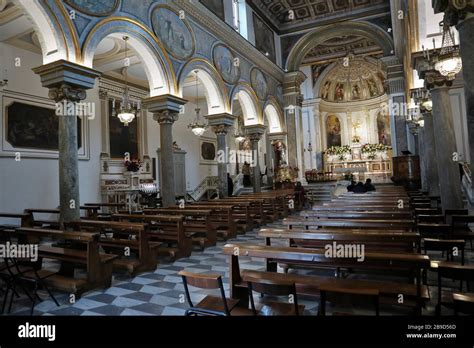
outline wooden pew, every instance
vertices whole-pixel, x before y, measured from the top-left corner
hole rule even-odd
[[[202,203],[198,203],[188,204],[184,207],[187,209],[202,210],[211,210],[211,218],[210,216],[212,227],[217,231],[217,236],[225,240],[237,237],[237,227],[236,220],[233,215],[234,213],[234,205],[228,203],[214,204],[207,204],[207,202]]]
[[[350,211],[328,212],[329,211],[323,212],[310,211],[308,212],[302,212],[300,215],[306,218],[313,219],[321,218],[328,219],[380,219],[382,220],[395,219],[399,220],[404,219],[412,219],[412,214],[407,211],[389,211],[355,212]]]
[[[19,220],[19,224],[0,224],[0,229],[5,228],[12,229],[10,228],[27,227],[33,227],[33,223],[32,216],[31,214],[23,213],[18,214],[14,213],[8,213],[0,212],[0,219],[11,220]]]
[[[73,249],[57,247],[46,245],[39,245],[39,257],[42,259],[51,259],[56,260],[73,265],[75,267],[80,267],[85,269],[87,273],[85,278],[74,278],[74,268],[70,274],[62,271],[45,279],[47,285],[59,290],[78,295],[98,287],[110,287],[112,279],[112,265],[118,255],[99,253],[99,233],[95,233],[75,231],[65,231],[50,229],[29,228],[23,227],[15,230],[14,234],[21,234],[26,236],[30,243],[38,244],[42,238],[49,238],[61,240],[71,241],[75,244],[83,244],[85,249]]]
[[[396,211],[405,212],[410,212],[409,206],[404,206],[402,209],[397,206],[383,206],[377,205],[363,206],[365,205],[360,206],[356,205],[349,207],[345,205],[339,204],[337,205],[331,205],[313,206],[311,210],[320,212],[345,211],[369,211],[367,212],[376,211],[389,211],[398,212]]]
[[[428,256],[410,253],[404,254],[398,253],[394,254],[388,253],[365,253],[365,262],[358,262],[354,259],[344,258],[329,258],[325,256],[324,250],[303,248],[281,247],[262,246],[235,244],[226,244],[224,248],[224,254],[229,256],[230,274],[230,289],[231,297],[239,300],[240,306],[248,306],[248,299],[245,278],[277,280],[295,282],[298,293],[318,297],[320,285],[329,281],[346,288],[370,288],[379,290],[381,302],[399,306],[398,300],[400,293],[405,297],[402,305],[416,308],[417,313],[421,313],[421,309],[424,301],[429,299],[428,288],[421,284],[421,271],[430,267],[430,261]],[[295,261],[311,265],[315,264],[356,269],[376,269],[388,271],[399,269],[407,269],[414,275],[415,283],[406,283],[364,280],[346,279],[268,272],[245,270],[241,272],[239,262],[239,256],[263,258],[277,261],[290,263]]]
[[[71,227],[75,230],[95,232],[101,233],[100,244],[104,249],[121,256],[114,261],[114,268],[121,270],[125,270],[132,276],[145,271],[151,271],[156,269],[157,263],[158,249],[162,243],[150,241],[149,235],[145,224],[123,222],[92,220],[80,220],[68,224],[66,227]],[[137,258],[129,258],[131,250],[137,254]]]
[[[48,228],[59,229],[59,219],[60,209],[25,209],[25,213],[30,215],[33,222],[33,226],[44,228]],[[81,206],[80,210],[85,212],[84,218],[91,219],[96,219],[98,216],[98,212],[100,208],[97,206]],[[43,215],[46,214],[51,215],[55,215],[56,219],[52,220],[36,219],[35,216],[37,214]]]
[[[420,245],[421,237],[418,233],[406,232],[376,231],[368,231],[363,230],[357,231],[348,230],[350,231],[343,230],[338,233],[328,232],[329,231],[320,232],[317,230],[314,232],[305,231],[264,228],[259,230],[258,235],[260,237],[265,238],[267,247],[271,245],[271,239],[276,239],[287,240],[289,246],[316,248],[320,249],[335,241],[339,244],[365,244],[366,250],[377,251],[385,251],[390,250],[394,252],[412,252],[415,250],[420,250]]]
[[[97,214],[98,219],[106,220],[110,220],[112,214],[119,213],[119,210],[127,208],[125,203],[85,203],[84,205],[85,207],[90,206],[94,206],[99,207],[99,210]]]
[[[367,228],[378,228],[388,230],[397,229],[403,229],[411,232],[415,227],[414,221],[409,219],[403,220],[399,220],[391,219],[387,220],[363,219],[311,219],[292,217],[283,220],[283,224],[287,226],[290,230],[294,227],[304,228],[308,230],[312,228],[314,229],[323,227],[342,228],[347,228],[354,229],[358,228],[362,229]]]
[[[192,238],[195,234],[192,232],[185,232],[184,225],[184,221],[185,217],[182,215],[155,215],[133,214],[114,214],[112,217],[114,220],[145,223],[147,224],[149,238],[163,243],[159,250],[160,252],[164,252],[170,256],[172,260],[173,260],[183,257],[190,257],[192,250]],[[167,243],[166,247],[162,246]]]
[[[196,234],[192,238],[194,244],[199,246],[203,250],[207,247],[216,245],[217,239],[217,232],[212,224],[211,219],[212,210],[208,209],[202,209],[198,210],[182,208],[160,208],[158,209],[144,209],[144,214],[149,215],[181,215],[185,216],[184,227],[185,232],[191,232]]]
[[[185,208],[189,207],[190,205],[194,207],[203,205],[206,206],[210,206],[214,207],[222,205],[228,205],[232,206],[232,212],[231,216],[236,225],[237,232],[244,233],[251,230],[255,226],[256,222],[254,218],[254,206],[251,202],[229,198],[227,199],[221,199],[198,202],[192,203],[188,203]]]

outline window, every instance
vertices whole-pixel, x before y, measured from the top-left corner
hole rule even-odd
[[[232,0],[233,22],[233,26],[235,30],[241,34],[244,38],[248,40],[247,19],[247,8],[245,0]]]

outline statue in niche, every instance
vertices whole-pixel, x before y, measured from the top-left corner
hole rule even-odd
[[[354,84],[352,87],[352,99],[355,100],[360,99],[360,89],[358,84]]]
[[[339,83],[341,82],[337,83],[335,91],[335,97],[336,101],[343,101],[344,97],[344,88],[343,83]]]
[[[371,97],[374,97],[378,95],[378,89],[374,80],[372,79],[370,79],[366,82],[368,82],[369,92]]]

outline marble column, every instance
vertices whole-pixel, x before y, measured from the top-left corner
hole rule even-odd
[[[256,124],[258,125],[245,126],[246,132],[251,142],[252,146],[252,155],[253,183],[254,193],[258,193],[261,192],[261,178],[260,174],[259,151],[259,142],[263,135],[266,127],[263,125]]]
[[[429,186],[430,184],[428,180],[428,176],[427,159],[425,154],[424,137],[424,127],[419,128],[418,140],[419,156],[420,160],[421,178],[421,190],[424,192],[429,192]]]
[[[473,63],[474,51],[474,43],[473,39],[474,27],[474,1],[470,0],[458,1],[432,0],[432,5],[435,13],[445,12],[443,21],[448,25],[455,26],[459,33],[460,47],[460,52],[463,64],[462,69],[464,84],[468,130],[469,146],[471,159],[466,159],[471,162],[471,172],[474,168],[473,161],[474,163],[474,67]]]
[[[217,156],[218,162],[219,194],[219,197],[228,197],[227,167],[229,159],[228,156],[228,150],[226,141],[226,137],[228,133],[232,127],[235,123],[235,116],[230,114],[224,113],[223,114],[219,114],[204,116],[208,121],[208,123],[212,128],[217,137],[217,148],[218,152]]]
[[[160,127],[160,146],[161,152],[160,175],[162,187],[160,189],[163,207],[176,206],[176,201],[174,167],[174,157],[173,142],[172,125],[178,120],[178,116],[182,105],[186,104],[187,101],[178,97],[171,95],[161,95],[144,99],[142,104],[147,110],[153,114],[153,119],[159,123]]]
[[[438,167],[436,161],[436,146],[433,125],[433,118],[431,113],[425,113],[424,116],[423,141],[423,153],[425,160],[426,169],[429,193],[430,196],[440,196],[439,185]]]
[[[431,70],[424,73],[425,84],[431,93],[433,104],[433,123],[434,135],[436,143],[436,156],[440,186],[440,192],[443,211],[447,209],[463,209],[463,204],[458,163],[453,160],[453,154],[457,152],[456,143],[451,105],[449,93],[449,88],[452,82],[447,80],[435,70]]]
[[[56,102],[56,113],[58,117],[58,132],[59,170],[59,190],[60,222],[61,226],[72,221],[80,219],[80,196],[79,181],[78,158],[78,143],[77,134],[78,108],[80,104],[86,97],[86,90],[94,87],[96,78],[100,76],[99,72],[64,60],[60,60],[32,69],[36,74],[40,75],[42,86],[49,89],[49,98]]]
[[[284,83],[283,86],[285,118],[287,134],[287,152],[289,165],[293,167],[298,167],[298,163],[300,160],[298,156],[299,153],[298,148],[302,145],[298,143],[298,122],[301,118],[302,110],[302,104],[303,98],[301,94],[300,86],[306,80],[306,75],[300,71],[285,73]]]

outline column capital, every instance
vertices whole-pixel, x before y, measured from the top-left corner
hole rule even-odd
[[[269,133],[268,135],[269,139],[271,142],[276,141],[285,141],[286,139],[287,133],[285,132],[280,132],[276,133]]]
[[[307,79],[307,77],[303,72],[299,71],[295,71],[293,72],[289,72],[285,73],[283,85],[283,95],[290,95],[295,94],[299,95],[301,93],[300,88],[301,84]]]
[[[97,71],[78,64],[63,60],[59,60],[54,62],[34,68],[32,69],[34,73],[40,75],[42,86],[51,89],[59,89],[63,86],[68,86],[69,89],[78,90],[85,90],[94,88],[96,78],[101,77],[101,73]]]
[[[448,25],[453,26],[457,25],[464,20],[470,17],[472,18],[472,14],[474,13],[474,0],[432,0],[432,6],[435,13],[439,13],[444,12],[444,20]]]
[[[172,124],[178,120],[178,116],[182,109],[182,106],[186,104],[187,100],[168,94],[163,95],[145,98],[142,101],[142,106],[152,113],[153,113],[153,119],[160,124]]]
[[[216,125],[212,126],[212,129],[215,134],[219,136],[220,135],[227,135],[231,128],[231,126],[223,124],[218,124],[220,125]]]
[[[235,122],[236,116],[233,115],[228,113],[219,113],[221,114],[217,114],[207,115],[203,117],[208,120],[208,125],[211,126],[226,126],[230,127],[234,126]]]
[[[265,131],[266,127],[266,126],[259,124],[254,124],[256,125],[252,125],[244,126],[244,128],[251,142],[258,142],[261,138]]]
[[[436,61],[436,56],[439,52],[439,50],[433,50],[433,53],[429,53],[432,55],[432,59],[428,60],[421,51],[413,54],[413,65],[417,71],[420,78],[424,80],[424,88],[430,91],[435,88],[446,87],[451,87],[454,81],[449,80],[447,76],[443,76],[440,72],[436,70],[432,61]]]

